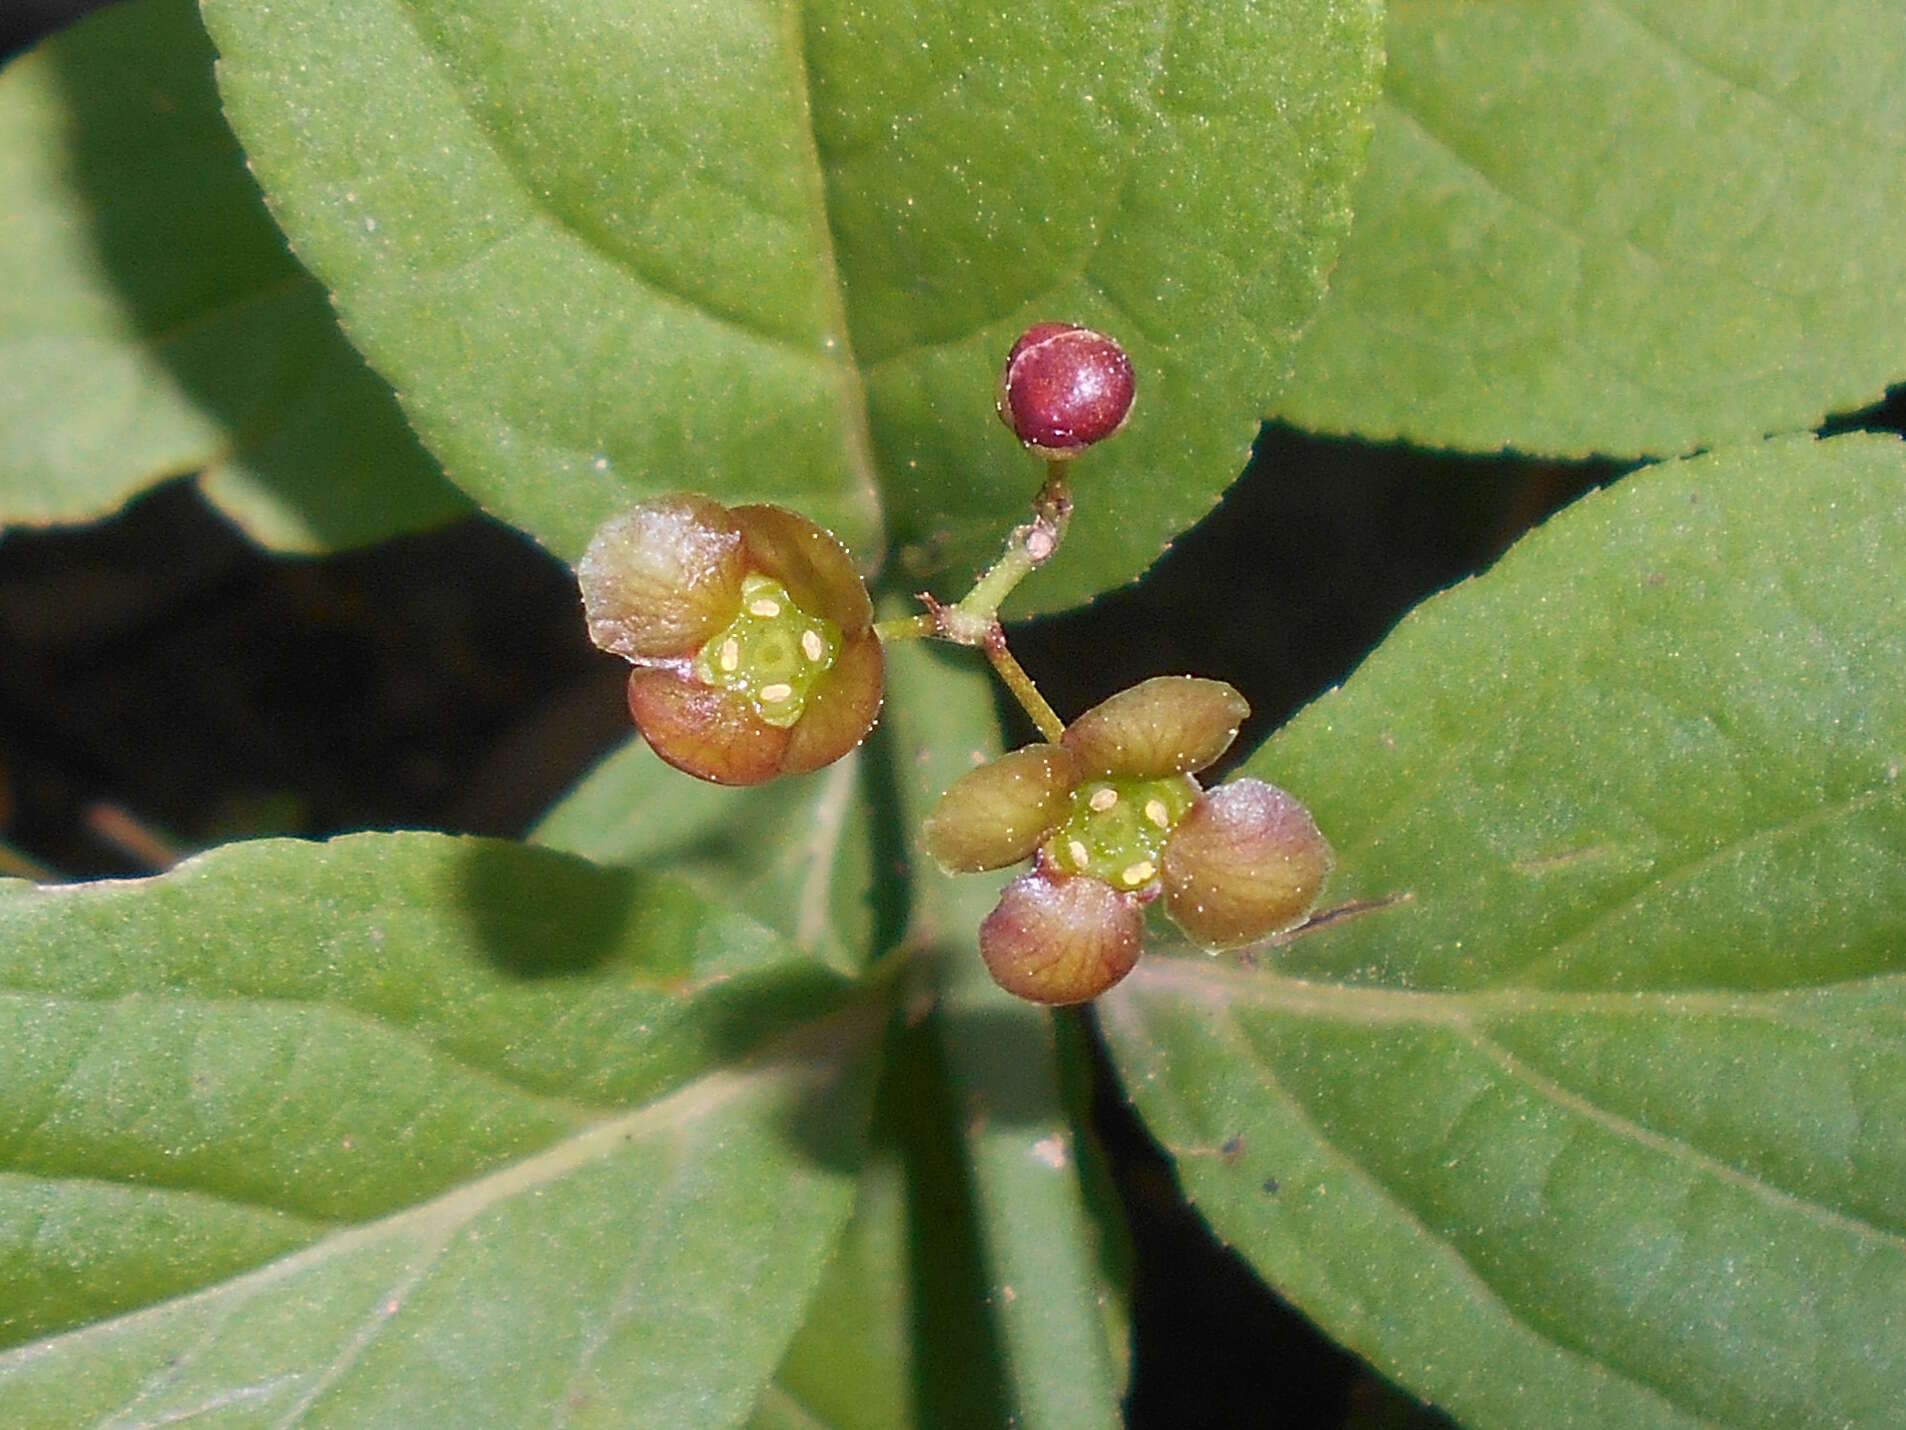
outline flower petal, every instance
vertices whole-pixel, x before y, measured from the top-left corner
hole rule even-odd
[[[599,527],[576,568],[591,638],[600,648],[633,660],[690,656],[737,614],[745,565],[741,529],[722,505],[695,494],[676,494],[642,503]]]
[[[1065,819],[1078,777],[1077,760],[1063,748],[1047,744],[1029,745],[963,774],[942,796],[923,826],[923,837],[929,853],[948,873],[985,871],[1009,866],[1031,856],[1046,833]]]
[[[1140,901],[1094,878],[1055,876],[1042,869],[1024,875],[1006,887],[996,908],[980,926],[980,952],[994,980],[1010,994],[1035,1002],[1059,1005],[1090,1001],[1118,983],[1135,966],[1141,947],[1143,918]]]
[[[772,505],[748,505],[735,508],[732,514],[744,536],[749,567],[782,582],[797,605],[810,614],[824,616],[835,623],[849,639],[868,630],[873,620],[872,604],[863,580],[849,552],[833,534],[797,513]]]
[[[1335,859],[1305,805],[1283,790],[1255,779],[1238,779],[1206,793],[1181,820],[1165,845],[1160,865],[1168,913],[1189,937],[1208,950],[1233,947],[1291,929],[1311,912]]]
[[[764,723],[747,697],[738,693],[712,688],[673,671],[639,667],[631,673],[627,698],[632,716],[653,749],[668,764],[704,780],[727,785],[748,785],[762,782],[780,773],[792,732]]]
[[[1150,778],[1193,773],[1215,762],[1231,744],[1250,707],[1241,694],[1226,682],[1187,676],[1151,678],[1114,695],[1075,719],[1064,733],[1063,744],[1080,758],[1083,778],[1107,776]]]
[[[790,739],[781,764],[783,773],[804,773],[832,763],[859,745],[871,728],[879,712],[884,692],[884,648],[870,629],[844,643],[832,666],[814,682],[806,695],[804,713],[789,732]]]

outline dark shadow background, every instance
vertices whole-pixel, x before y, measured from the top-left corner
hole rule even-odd
[[[184,482],[170,483],[97,526],[0,536],[0,852],[62,878],[147,873],[180,851],[235,837],[403,826],[513,835],[628,732],[621,691],[625,666],[587,646],[570,573],[516,533],[481,519],[321,561],[270,557],[248,544]],[[1320,439],[1267,426],[1247,472],[1218,511],[1180,541],[1143,584],[1111,594],[1087,609],[1013,631],[1014,649],[1064,715],[1146,675],[1191,670],[1237,684],[1255,711],[1240,746],[1248,749],[1314,695],[1345,678],[1402,614],[1425,596],[1487,565],[1523,531],[1620,468],[1457,457]],[[1101,1060],[1094,1111],[1135,1246],[1135,1373],[1128,1414],[1134,1427],[1440,1424],[1319,1335],[1214,1239],[1178,1195],[1168,1163],[1130,1113]],[[78,0],[0,0],[0,57],[92,4]],[[1906,397],[1836,425],[1902,427]]]

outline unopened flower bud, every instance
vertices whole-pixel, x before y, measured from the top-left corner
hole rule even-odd
[[[1129,415],[1135,396],[1135,373],[1129,358],[1117,341],[1101,333],[1072,324],[1048,322],[1029,328],[1011,348],[999,385],[997,407],[1003,421],[1027,447],[1049,458],[1069,458],[1118,431]]]

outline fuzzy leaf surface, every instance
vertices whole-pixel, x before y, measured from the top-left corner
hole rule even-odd
[[[1140,574],[1172,535],[1204,514],[1241,467],[1341,240],[1375,95],[1381,24],[1377,0],[1287,0],[1159,7],[1118,0],[1046,0],[1032,4],[613,5],[586,0],[344,0],[323,6],[206,0],[228,110],[297,250],[332,289],[351,338],[396,388],[423,439],[477,500],[573,561],[595,525],[640,497],[681,488],[791,505],[830,526],[871,563],[895,547],[908,584],[952,567],[959,577],[996,550],[1003,513],[1024,509],[1040,476],[992,416],[992,387],[1014,335],[1033,321],[1055,317],[1102,326],[1126,342],[1140,371],[1139,406],[1128,430],[1090,458],[1096,506],[1029,601],[1053,609]]]
[[[988,1283],[976,1222],[961,1112],[940,1047],[934,1019],[910,1027],[898,1022],[888,1033],[876,1117],[851,1221],[810,1310],[751,1425],[751,1430],[803,1430],[822,1425],[838,1430],[906,1430],[913,1426],[1005,1427],[1013,1423],[1006,1403],[1012,1391],[998,1341],[996,1298]]]
[[[0,1134],[0,1251],[8,1293],[0,1358],[0,1417],[10,1424],[157,1423],[216,1413],[227,1423],[739,1423],[780,1359],[850,1209],[881,1009],[852,1001],[839,979],[750,919],[716,910],[676,881],[595,868],[546,850],[429,835],[362,835],[319,846],[280,840],[224,847],[155,880],[51,889],[0,883],[0,1048],[9,1095]]]
[[[0,85],[0,431],[0,526],[97,518],[153,482],[197,471],[208,495],[261,542],[302,552],[356,545],[447,521],[469,510],[413,437],[388,390],[341,337],[322,288],[288,254],[218,108],[211,49],[190,0],[132,0],[87,19],[6,66]]]
[[[999,1359],[1006,1425],[1034,1427],[1117,1426],[1126,1359],[1111,1343],[1123,1317],[1105,1304],[1117,1293],[1117,1252],[1105,1243],[1088,1167],[1090,1128],[1074,1123],[1068,1061],[1078,1051],[1052,1011],[1008,996],[992,982],[978,953],[977,928],[994,904],[1006,875],[944,875],[914,837],[909,854],[917,874],[908,932],[932,975],[937,1003],[928,1022],[944,1067],[945,1098],[960,1116],[959,1150],[971,1204],[992,1343]],[[998,725],[988,673],[961,652],[919,643],[899,649],[889,667],[888,739],[893,743],[899,798],[908,828],[916,831],[945,788],[976,763],[999,753]]]
[[[1888,0],[1561,0],[1555,3],[1451,4],[1441,0],[1399,0],[1390,7],[1389,62],[1368,168],[1357,193],[1355,229],[1278,413],[1311,429],[1485,451],[1506,447],[1555,455],[1661,456],[1817,426],[1826,414],[1865,406],[1906,373],[1906,106],[1906,12]]]
[[[1466,1424],[1886,1424],[1906,1400],[1906,686],[1906,594],[1896,555],[1906,537],[1906,450],[1894,438],[1782,439],[1648,470],[1556,517],[1488,572],[1411,615],[1341,690],[1318,701],[1246,765],[1309,802],[1340,856],[1325,902],[1398,900],[1240,961],[1154,955],[1101,1006],[1126,1085],[1212,1225],[1333,1335]]]
[[[845,973],[856,972],[878,953],[876,899],[893,886],[876,884],[874,812],[866,784],[871,774],[865,752],[857,752],[820,771],[745,788],[720,787],[697,780],[666,765],[638,738],[608,757],[544,816],[535,833],[535,842],[604,863],[659,869],[683,877],[715,902],[743,910]]]

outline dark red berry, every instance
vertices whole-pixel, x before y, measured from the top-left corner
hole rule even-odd
[[[1116,340],[1093,330],[1067,323],[1040,323],[1026,330],[1012,347],[999,385],[998,408],[1001,418],[1024,444],[1047,457],[1067,458],[1114,434],[1127,421],[1135,396],[1135,374],[1129,358]]]

